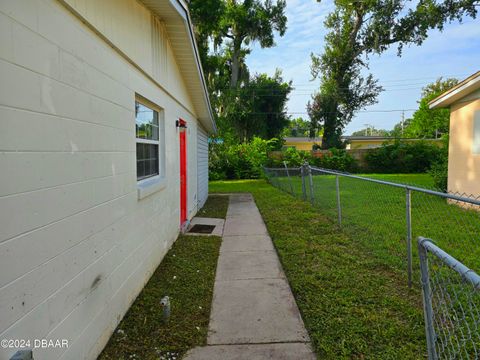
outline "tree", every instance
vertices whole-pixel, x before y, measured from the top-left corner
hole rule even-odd
[[[254,102],[250,96],[253,92],[250,87],[259,86],[259,79],[255,78],[251,79],[249,70],[245,62],[245,58],[250,52],[248,45],[255,41],[259,42],[262,48],[274,46],[274,32],[278,31],[282,37],[286,29],[286,18],[284,11],[286,4],[285,0],[278,0],[275,4],[270,0],[246,0],[242,1],[232,0],[191,0],[188,5],[193,20],[203,68],[206,78],[212,105],[216,118],[220,137],[231,142],[250,138],[249,131],[245,131],[247,125],[256,126],[262,124],[270,123],[273,127],[269,132],[277,134],[276,126],[284,118],[283,110],[277,110],[279,122],[271,120],[259,119],[248,119],[246,115],[257,115],[250,106],[260,106],[259,96]],[[271,108],[280,109],[276,101],[271,101]],[[281,100],[282,92],[279,96],[270,98]],[[250,132],[262,132],[256,127]],[[273,91],[279,90],[274,83]]]
[[[284,13],[286,2],[285,0],[279,0],[274,5],[271,0],[259,1],[261,0],[246,0],[242,1],[232,0],[227,0],[225,10],[220,19],[218,32],[215,37],[215,44],[221,44],[225,39],[228,39],[228,45],[231,55],[231,70],[230,87],[236,89],[240,73],[240,67],[242,59],[249,51],[242,50],[242,46],[257,41],[262,48],[268,48],[275,45],[274,38],[274,31],[277,31],[282,37],[286,30],[287,19]]]
[[[403,120],[396,124],[391,132],[391,136],[397,138],[401,138],[405,137],[405,129],[408,127],[412,120],[411,118],[406,118],[408,119]]]
[[[351,9],[345,9],[349,11],[331,13],[325,23],[326,27],[333,30],[325,37],[326,45],[324,54],[320,57],[312,55],[312,76],[316,77],[321,76],[321,84],[319,92],[312,96],[312,101],[307,104],[307,110],[311,119],[312,127],[317,127],[323,124],[324,131],[322,141],[322,148],[327,149],[333,147],[343,147],[341,137],[343,128],[350,122],[357,110],[375,103],[377,95],[382,89],[372,75],[362,76],[361,71],[365,64],[361,57],[357,55],[358,51],[357,37],[361,27],[361,23],[356,17],[352,17]]]
[[[445,80],[439,79],[435,82],[430,84],[423,88],[421,100],[419,102],[419,109],[416,110],[409,125],[405,127],[404,136],[414,138],[437,138],[441,135],[449,132],[450,109],[430,109],[428,103],[436,97],[457,84],[459,80],[450,78]]]
[[[357,111],[376,102],[378,95],[382,89],[371,75],[363,76],[360,72],[368,67],[368,55],[380,54],[393,45],[397,45],[399,56],[405,44],[420,45],[428,36],[428,30],[435,28],[442,30],[445,23],[456,20],[461,21],[464,16],[476,17],[479,0],[419,0],[415,6],[408,7],[410,3],[402,0],[335,0],[335,10],[326,18],[325,25],[330,31],[326,37],[324,53],[320,56],[312,54],[312,62],[311,71],[314,78],[321,77],[321,86],[319,92],[314,94],[307,108],[313,116],[312,125],[324,124],[324,147],[341,145],[340,138],[342,130],[351,120]]]
[[[324,149],[344,147],[341,137],[344,127],[350,122],[354,115],[356,109],[375,103],[376,96],[381,89],[370,76],[365,79],[360,75],[359,68],[351,68],[352,72],[340,72],[331,79],[325,78],[320,88],[320,91],[312,96],[312,101],[307,103],[307,111],[311,120],[311,134],[323,125],[322,148]],[[347,87],[338,86],[340,84],[345,84],[347,79],[351,84]]]
[[[379,136],[386,137],[391,136],[391,132],[387,130],[383,129],[377,129],[372,126],[352,133],[351,136]]]
[[[282,133],[282,137],[310,137],[310,121],[306,120],[301,117],[298,117],[298,118],[290,120],[288,124],[284,129]],[[315,133],[313,137],[314,137],[318,136]]]
[[[194,24],[195,34],[204,73],[207,79],[207,84],[210,85],[213,76],[220,66],[223,66],[224,61],[219,61],[222,56],[217,56],[217,54],[210,54],[210,39],[219,32],[219,25],[222,17],[225,11],[226,5],[224,0],[191,0],[188,4],[191,17]]]
[[[236,137],[244,142],[249,140],[256,136],[264,139],[279,138],[283,130],[288,125],[289,119],[286,113],[286,103],[288,99],[288,94],[292,91],[291,83],[284,82],[280,71],[276,70],[274,77],[270,77],[266,74],[259,74],[255,76],[244,86],[236,92],[237,101],[231,101],[227,110],[227,120],[236,133]]]

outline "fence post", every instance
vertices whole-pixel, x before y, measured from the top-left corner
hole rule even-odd
[[[309,179],[310,193],[310,199],[312,206],[314,203],[314,186],[313,181],[312,170],[310,166],[308,165],[307,164],[308,170]]]
[[[294,197],[295,194],[294,193],[293,186],[291,178],[289,174],[289,172],[286,161],[283,161],[287,176],[289,181],[291,193]]]
[[[411,287],[412,285],[412,235],[411,212],[411,190],[406,186],[406,231],[407,253],[407,262],[408,270],[407,268],[408,276],[408,286]]]
[[[304,163],[301,167],[301,171],[302,185],[302,189],[303,199],[305,202],[307,198],[306,191],[305,174],[305,165]]]
[[[423,296],[424,313],[425,323],[425,328],[427,341],[428,359],[431,360],[437,360],[435,345],[435,332],[433,322],[433,308],[431,300],[431,294],[429,278],[428,259],[427,249],[423,245],[423,241],[429,241],[423,238],[418,238],[418,251],[420,259],[421,281]]]
[[[336,175],[336,189],[337,205],[338,223],[339,227],[341,227],[342,223],[342,214],[340,198],[340,190],[339,177],[340,176]]]

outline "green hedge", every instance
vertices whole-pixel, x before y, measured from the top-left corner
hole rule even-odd
[[[265,140],[258,138],[254,138],[251,142],[247,143],[230,145],[224,143],[210,142],[209,147],[209,176],[210,180],[241,179],[256,179],[263,177],[263,166],[267,163],[268,159],[267,154],[271,151],[278,147],[278,139]]]
[[[367,164],[367,170],[371,172],[380,173],[423,173],[428,171],[432,165],[441,159],[443,150],[437,146],[423,141],[412,143],[406,143],[396,142],[393,144],[384,145],[379,148],[373,149],[367,154],[365,160]]]
[[[386,144],[379,148],[371,149],[365,157],[366,167],[360,167],[357,161],[345,149],[332,149],[312,157],[311,151],[299,151],[292,147],[285,149],[279,154],[268,156],[271,152],[279,148],[281,142],[277,139],[265,140],[255,137],[251,142],[240,144],[228,144],[221,142],[211,141],[209,145],[210,152],[209,157],[209,176],[211,180],[240,179],[255,179],[263,177],[263,166],[272,167],[284,167],[284,161],[290,167],[297,167],[307,162],[311,165],[319,167],[347,172],[401,173],[421,173],[430,172],[434,179],[436,187],[442,190],[446,190],[447,146],[440,148],[435,145],[422,141],[409,144],[398,142],[391,144]]]
[[[281,159],[274,159],[270,158],[268,165],[272,167],[283,167],[283,161],[286,161],[287,165],[291,167],[297,167],[307,162],[311,165],[329,169],[350,172],[354,172],[358,170],[358,166],[357,162],[346,150],[333,148],[323,153],[318,154],[318,156],[312,156],[311,151],[299,151],[294,148],[288,148],[282,152],[282,156]]]
[[[254,138],[251,142],[240,144],[228,144],[221,142],[211,141],[209,145],[209,180],[241,179],[255,179],[263,177],[263,166],[274,167],[284,167],[284,160],[289,167],[297,167],[307,162],[311,165],[330,169],[352,172],[358,168],[355,159],[344,150],[340,149],[332,149],[318,157],[313,157],[309,151],[299,151],[294,148],[288,148],[282,151],[281,156],[269,156],[268,154],[279,148],[279,139],[264,140],[259,138]]]

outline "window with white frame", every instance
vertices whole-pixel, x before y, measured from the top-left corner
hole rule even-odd
[[[137,100],[135,104],[136,139],[136,153],[137,175],[137,180],[139,181],[159,175],[161,175],[162,167],[161,151],[162,149],[160,142],[162,133],[163,132],[161,118],[158,110],[146,102]]]

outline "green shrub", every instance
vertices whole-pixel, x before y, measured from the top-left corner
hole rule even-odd
[[[300,151],[293,147],[287,147],[289,148],[284,148],[279,156],[269,156],[265,166],[276,168],[277,167],[284,167],[286,162],[288,167],[298,167],[302,165],[306,162],[311,163],[313,158],[309,151]]]
[[[290,147],[285,150],[282,155],[283,155],[283,161],[285,161],[289,167],[298,167],[302,165],[306,162],[310,162],[312,157],[310,153],[306,151],[300,151],[293,147]]]
[[[346,150],[342,149],[337,149],[333,148],[328,150],[328,152],[324,153],[319,156],[312,159],[312,164],[316,166],[328,169],[350,172],[355,172],[358,168],[357,162]]]
[[[432,165],[440,159],[442,150],[438,146],[422,141],[409,144],[397,141],[393,144],[384,144],[379,148],[373,149],[367,154],[365,159],[368,167],[368,171],[382,173],[422,173],[428,171]]]
[[[260,178],[263,173],[262,167],[266,164],[268,159],[267,153],[278,146],[278,139],[265,140],[258,138],[254,138],[251,142],[247,143],[230,145],[223,142],[219,142],[211,141],[209,148],[209,176],[211,180],[238,179],[253,179]]]
[[[306,162],[313,166],[316,166],[329,169],[342,171],[353,172],[358,169],[357,162],[346,150],[333,148],[324,153],[321,153],[314,157],[309,151],[300,151],[293,147],[291,147],[282,151],[281,157],[269,158],[266,166],[273,167],[284,167],[284,160],[289,167],[298,167],[302,165]]]
[[[433,164],[430,170],[429,169],[429,174],[432,176],[434,185],[435,188],[440,191],[447,192],[448,172],[448,160],[446,161],[439,161]]]
[[[224,155],[226,151],[226,147],[225,143],[221,142],[216,139],[209,139],[209,180],[220,180],[227,179],[227,162]]]
[[[238,179],[255,179],[263,176],[263,166],[274,167],[284,167],[286,162],[288,167],[298,167],[307,162],[312,165],[335,170],[354,172],[357,168],[357,163],[355,159],[343,149],[331,149],[320,157],[313,157],[309,151],[300,151],[293,147],[290,147],[283,150],[280,156],[273,156],[269,157],[268,154],[278,148],[278,139],[265,140],[258,138],[254,138],[250,143],[238,144],[229,145],[223,142],[215,141],[210,141],[209,148],[209,176],[211,180]]]
[[[437,161],[433,162],[433,163],[428,173],[432,176],[435,188],[443,192],[447,192],[448,174],[448,147],[449,139],[447,134],[442,140],[444,145],[441,150],[440,155]]]

